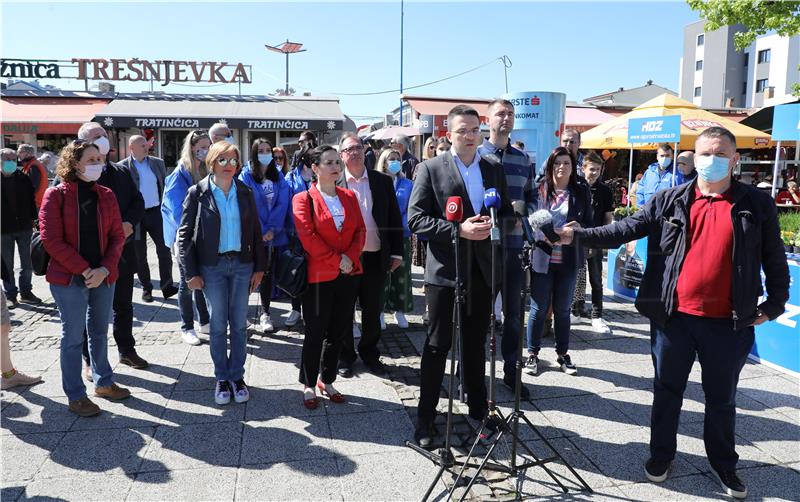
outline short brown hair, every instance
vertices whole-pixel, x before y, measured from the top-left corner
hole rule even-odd
[[[85,151],[90,148],[95,148],[99,153],[99,148],[95,145],[84,140],[75,140],[62,148],[57,162],[56,171],[56,175],[64,182],[74,182],[78,180],[77,173],[77,166]]]
[[[604,162],[601,156],[592,150],[585,153],[583,159],[583,163],[584,167],[587,163],[589,163],[600,166],[601,168],[604,166]]]
[[[457,116],[472,116],[476,118],[480,121],[480,116],[478,112],[473,108],[467,105],[461,104],[452,108],[448,114],[448,129],[450,128],[450,124],[452,124],[453,119]]]

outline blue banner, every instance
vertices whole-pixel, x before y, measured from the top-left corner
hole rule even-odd
[[[772,139],[776,141],[800,141],[800,102],[794,104],[778,105],[773,108],[773,112]]]
[[[755,328],[755,341],[751,354],[760,360],[786,369],[796,374],[800,374],[800,263],[790,258],[789,263],[790,280],[789,299],[785,306],[785,312],[775,320],[760,325]],[[765,278],[762,270],[762,282]],[[763,297],[758,301],[764,301]]]
[[[632,144],[663,143],[676,143],[680,141],[680,130],[681,122],[679,114],[671,116],[662,116],[643,118],[633,118],[628,120],[628,142]]]

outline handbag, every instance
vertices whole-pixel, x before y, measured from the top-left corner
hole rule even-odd
[[[291,297],[296,298],[300,297],[306,289],[308,284],[308,274],[307,259],[299,239],[295,239],[290,245],[277,256],[276,263],[275,283],[276,287]],[[314,210],[313,200],[307,190],[306,192],[311,208],[312,221],[313,220]]]
[[[39,225],[37,225],[32,234],[30,248],[30,253],[32,269],[33,274],[40,276],[46,275],[50,260],[50,256],[45,249],[40,233]],[[63,218],[63,191],[61,197],[61,206],[62,220]]]

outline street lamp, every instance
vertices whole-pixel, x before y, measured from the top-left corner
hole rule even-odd
[[[264,45],[268,50],[285,54],[286,58],[286,83],[285,92],[287,96],[289,93],[289,55],[306,51],[305,49],[301,49],[304,44],[291,42],[287,39],[285,42],[277,46]]]

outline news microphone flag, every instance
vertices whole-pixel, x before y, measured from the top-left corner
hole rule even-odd
[[[445,211],[447,221],[453,222],[460,223],[463,217],[463,205],[462,200],[460,196],[450,196],[447,200]]]

